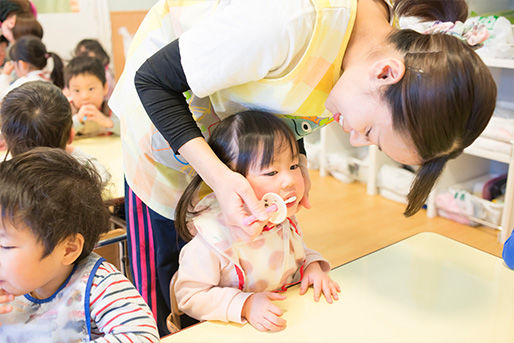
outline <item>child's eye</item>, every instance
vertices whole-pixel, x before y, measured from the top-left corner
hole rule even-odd
[[[300,165],[298,164],[293,164],[292,166],[291,164],[290,170],[294,170],[300,167]]]
[[[366,131],[365,135],[367,139],[368,137],[368,140],[372,129],[371,127]]]
[[[14,246],[8,246],[0,245],[0,249],[4,249],[6,250],[13,249],[16,247]]]
[[[96,89],[94,88],[89,88],[89,91],[94,91]]]
[[[276,171],[272,171],[270,172],[264,173],[265,176],[273,176],[277,174],[277,173]]]

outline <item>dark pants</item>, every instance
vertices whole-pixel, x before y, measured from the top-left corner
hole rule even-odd
[[[159,332],[161,336],[169,333],[166,326],[166,319],[170,312],[169,286],[171,278],[178,268],[178,259],[180,250],[185,243],[177,234],[175,230],[174,221],[164,217],[149,208],[130,188],[125,181],[125,212],[127,228],[127,246],[133,282],[139,292],[150,308],[157,322]]]

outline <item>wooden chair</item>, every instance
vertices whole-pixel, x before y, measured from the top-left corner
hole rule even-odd
[[[181,328],[181,321],[180,317],[183,313],[178,309],[178,305],[175,293],[175,284],[177,276],[177,272],[176,271],[170,282],[170,302],[171,312],[166,321],[168,330],[172,333],[178,332]]]

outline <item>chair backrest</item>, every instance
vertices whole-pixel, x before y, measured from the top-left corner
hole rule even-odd
[[[170,282],[170,304],[171,312],[167,319],[167,327],[170,333],[175,333],[181,329],[181,322],[180,317],[183,313],[178,309],[178,305],[175,293],[175,284],[177,277],[177,272],[175,272]]]

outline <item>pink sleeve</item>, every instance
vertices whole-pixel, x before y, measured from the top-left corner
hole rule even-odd
[[[244,323],[246,321],[241,318],[241,314],[243,306],[246,300],[252,293],[243,292],[236,288],[220,286],[221,274],[223,271],[223,267],[228,265],[228,260],[218,254],[212,249],[198,236],[197,236],[183,247],[180,255],[179,264],[179,268],[175,288],[175,292],[179,309],[193,318],[200,320],[218,320],[228,322]]]

